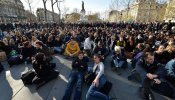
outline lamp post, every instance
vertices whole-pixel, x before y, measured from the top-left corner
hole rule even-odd
[[[150,19],[151,9],[151,0],[149,3],[149,17],[148,21],[150,22],[150,21],[151,17]]]
[[[120,15],[121,17],[120,18],[120,22],[122,22],[122,11]]]
[[[156,6],[156,21],[158,21],[158,9],[159,11],[157,4]]]
[[[40,12],[38,11],[37,10],[38,22],[40,22]]]

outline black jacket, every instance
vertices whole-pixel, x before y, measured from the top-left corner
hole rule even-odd
[[[40,64],[35,61],[34,63],[33,61],[33,67],[35,71],[36,72],[38,77],[41,78],[47,77],[51,72],[53,69],[50,65],[51,64],[47,61],[44,62]]]
[[[31,57],[35,55],[36,53],[36,48],[32,46],[33,47],[27,48],[23,47],[22,50],[21,54],[22,54],[24,59],[28,57]]]
[[[81,61],[79,58],[75,59],[72,63],[72,69],[74,70],[83,71],[81,72],[86,72],[88,67],[87,63],[87,59],[86,61],[85,56]]]
[[[146,78],[146,75],[147,73],[156,74],[158,75],[158,78],[164,78],[164,77],[166,74],[164,67],[163,67],[156,62],[156,61],[152,64],[147,64],[144,59],[141,59],[137,62],[136,67],[136,71],[140,74],[142,81]]]

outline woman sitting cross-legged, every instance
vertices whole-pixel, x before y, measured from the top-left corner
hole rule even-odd
[[[33,62],[33,67],[37,75],[36,76],[33,80],[33,83],[39,84],[43,82],[46,82],[55,78],[58,76],[58,72],[54,70],[54,69],[56,65],[49,62],[46,58],[45,54],[43,53],[39,53],[41,52],[37,53]]]
[[[63,100],[69,100],[71,99],[71,95],[74,85],[75,84],[76,89],[74,97],[74,100],[81,100],[82,87],[84,82],[84,76],[87,70],[87,61],[85,57],[84,58],[84,53],[80,51],[78,55],[77,59],[75,59],[72,63],[72,71],[69,77],[69,79],[65,93],[62,99]]]
[[[95,72],[96,76],[89,89],[86,95],[86,100],[95,100],[93,99],[98,100],[116,100],[116,98],[112,98],[109,96],[101,92],[100,91],[101,88],[105,85],[106,81],[106,79],[104,75],[104,65],[102,61],[100,60],[102,60],[100,55],[94,55],[94,60],[95,64],[93,68],[93,72]]]

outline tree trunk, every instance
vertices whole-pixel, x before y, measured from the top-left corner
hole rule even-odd
[[[53,6],[54,8],[54,4],[53,0],[51,0],[52,13],[53,23],[55,20],[54,13],[54,9]]]
[[[46,4],[47,0],[43,0],[44,10],[44,19],[46,23],[47,21],[47,11]]]
[[[29,17],[31,19],[29,19],[31,23],[32,18],[31,17],[32,12],[31,8],[31,4],[29,0],[27,0],[29,7],[31,15],[30,13]]]
[[[61,21],[61,13],[60,6],[60,2],[57,2],[57,7],[59,11],[59,24]]]

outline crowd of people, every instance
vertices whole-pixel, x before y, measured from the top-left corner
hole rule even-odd
[[[32,63],[34,69],[38,77],[44,80],[48,80],[48,74],[54,77],[57,75],[51,63],[50,62],[53,58],[53,54],[57,54],[64,55],[66,59],[74,59],[72,63],[72,70],[69,77],[67,87],[63,96],[62,100],[70,100],[72,92],[72,88],[76,85],[76,90],[74,100],[81,100],[81,93],[85,75],[89,71],[88,66],[88,61],[94,60],[94,66],[92,71],[94,72],[96,76],[91,85],[86,95],[86,100],[91,100],[95,98],[99,100],[114,100],[117,98],[113,98],[99,91],[106,83],[106,79],[104,73],[105,65],[105,61],[107,56],[111,56],[111,68],[119,74],[121,73],[120,69],[127,68],[128,64],[127,59],[131,59],[131,64],[140,77],[141,82],[142,86],[140,89],[142,96],[145,100],[154,100],[154,96],[151,91],[152,87],[156,90],[161,94],[169,97],[174,98],[173,90],[170,92],[162,92],[161,90],[165,88],[169,85],[162,85],[165,79],[170,85],[170,87],[175,86],[175,23],[170,22],[166,22],[140,23],[123,23],[125,22],[117,23],[75,23],[77,24],[65,23],[58,24],[54,23],[50,24],[32,23],[23,24],[19,23],[11,24],[0,24],[0,50],[1,58],[6,55],[10,67],[16,64],[27,63]],[[0,62],[0,71],[3,71],[4,67]],[[38,84],[38,80],[34,79],[33,82]]]

